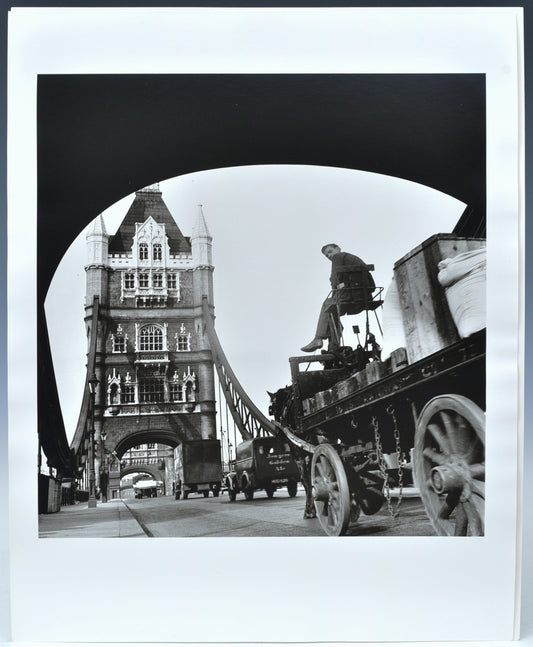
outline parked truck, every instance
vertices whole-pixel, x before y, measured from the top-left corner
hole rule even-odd
[[[254,491],[264,489],[269,498],[273,497],[275,491],[280,488],[286,486],[290,497],[296,496],[299,478],[299,470],[291,454],[289,442],[272,437],[257,437],[240,443],[237,447],[236,456],[235,471],[229,473],[226,477],[226,484],[230,500],[235,501],[237,493],[243,492],[247,500],[253,500]]]
[[[175,449],[175,471],[176,475],[175,494],[175,499],[188,498],[189,493],[201,493],[207,498],[211,490],[214,497],[218,497],[220,492],[222,475],[220,440],[206,440],[185,441]]]

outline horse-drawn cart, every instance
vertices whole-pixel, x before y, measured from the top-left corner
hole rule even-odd
[[[484,530],[485,468],[485,327],[478,322],[465,336],[451,312],[444,288],[437,280],[437,270],[445,259],[474,254],[484,248],[484,242],[439,235],[428,240],[394,265],[406,341],[405,346],[395,350],[382,362],[373,343],[372,349],[339,346],[317,355],[290,357],[292,385],[271,407],[271,413],[296,450],[306,455],[310,469],[309,480],[316,513],[325,532],[330,535],[344,535],[361,513],[374,514],[386,503],[393,517],[397,514],[403,487],[410,469],[429,518],[439,535],[482,535]],[[393,506],[391,491],[393,486],[398,496]]]

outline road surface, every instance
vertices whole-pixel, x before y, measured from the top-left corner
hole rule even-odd
[[[295,498],[290,498],[285,489],[278,491],[270,500],[263,491],[256,492],[253,501],[246,501],[241,493],[235,502],[230,502],[227,493],[223,493],[217,498],[191,494],[187,500],[176,500],[170,496],[147,499],[128,499],[124,501],[147,535],[154,537],[267,537],[294,536],[326,536],[317,519],[303,520],[305,496],[301,488]],[[435,534],[418,497],[403,499],[399,517],[392,519],[385,505],[380,512],[372,516],[361,515],[356,524],[350,526],[348,534],[352,536],[380,536],[384,535],[403,536],[427,536]]]

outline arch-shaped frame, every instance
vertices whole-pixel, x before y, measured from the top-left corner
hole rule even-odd
[[[120,470],[120,479],[130,474],[137,473],[145,473],[150,475],[156,481],[160,480],[164,480],[164,474],[159,470],[148,464],[141,464],[137,465],[132,465]]]
[[[115,451],[120,460],[126,452],[133,447],[147,443],[154,443],[167,445],[173,448],[180,444],[179,441],[173,433],[167,430],[160,430],[146,429],[130,434],[119,440],[114,448],[109,445],[109,440],[105,442],[109,449]]]
[[[38,156],[37,289],[38,296],[39,436],[49,464],[67,474],[74,467],[64,428],[46,327],[44,300],[54,273],[70,243],[91,219],[129,193],[163,179],[206,169],[259,164],[307,164],[364,170],[398,177],[425,184],[467,203],[469,214],[462,219],[461,235],[484,235],[486,181],[485,176],[485,77],[481,74],[256,74],[112,75],[44,75],[38,77],[37,103]],[[101,151],[106,150],[106,164],[102,164]]]

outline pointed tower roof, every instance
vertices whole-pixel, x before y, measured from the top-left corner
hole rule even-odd
[[[136,192],[134,200],[120,226],[114,236],[110,238],[109,253],[121,253],[130,251],[135,233],[135,223],[143,223],[151,216],[158,224],[164,224],[169,243],[170,251],[174,254],[191,252],[191,247],[189,239],[183,235],[163,200],[161,191],[153,186]]]
[[[99,214],[93,222],[92,227],[88,230],[88,235],[99,234],[107,236],[108,235],[106,230],[105,223],[103,219],[102,214]]]
[[[193,227],[192,233],[192,237],[211,237],[208,229],[202,209],[203,205],[199,204],[198,207],[198,211],[196,221]]]

